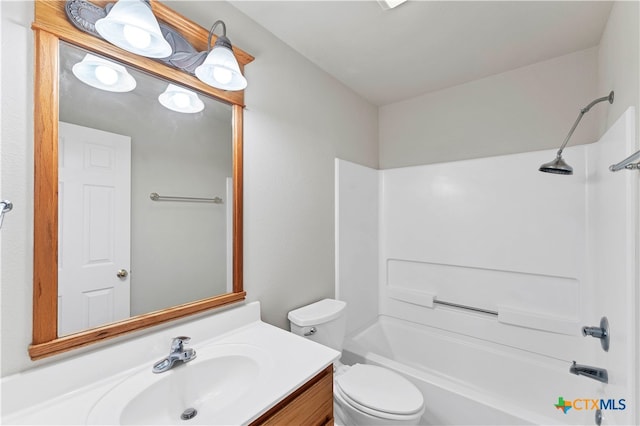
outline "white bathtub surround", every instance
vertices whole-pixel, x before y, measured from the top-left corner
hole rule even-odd
[[[538,167],[554,154],[544,151],[383,171],[381,242],[385,272],[381,289],[381,313],[431,325],[531,350],[556,351],[553,355],[565,357],[574,350],[573,344],[557,342],[553,349],[546,348],[537,329],[555,334],[575,334],[579,331],[581,312],[578,295],[586,280],[586,227],[584,177],[585,149],[581,146],[568,149],[565,157],[576,169],[574,176],[560,176],[540,173]],[[427,293],[440,300],[499,313],[494,328],[480,330],[460,318],[461,312],[418,300],[414,295]],[[500,326],[498,322],[528,327],[524,329]],[[409,293],[398,298],[398,291]]]
[[[378,171],[346,161],[335,159],[335,214],[335,221],[336,299],[347,301],[347,335],[376,320],[378,310],[378,271],[376,267],[378,259],[378,208],[379,204],[378,187]]]
[[[630,406],[627,411],[607,413],[609,422],[620,424],[631,423],[640,424],[640,384],[637,380],[640,374],[640,353],[637,348],[640,343],[640,277],[638,268],[640,261],[640,172],[624,170],[612,174],[607,167],[618,162],[640,149],[634,137],[638,132],[633,108],[629,108],[602,137],[599,142],[588,146],[588,155],[587,234],[588,275],[593,285],[593,306],[586,316],[584,325],[598,325],[602,316],[607,316],[611,329],[611,339],[609,352],[600,351],[598,339],[587,338],[595,349],[593,364],[607,368],[610,382],[603,390],[603,394],[628,395]]]
[[[607,167],[636,151],[635,110],[630,107],[596,144],[569,147],[562,155],[575,168],[573,177],[540,173],[537,168],[556,153],[552,150],[379,171],[380,186],[379,235],[380,256],[376,263],[363,264],[340,258],[340,265],[354,265],[379,270],[379,313],[384,321],[363,332],[363,336],[383,333],[384,337],[357,337],[347,348],[372,363],[380,355],[402,365],[438,388],[450,390],[449,406],[461,396],[490,410],[467,423],[498,424],[491,413],[493,401],[505,413],[536,423],[592,424],[594,412],[587,410],[571,410],[566,414],[553,408],[559,397],[637,401],[638,277],[638,171],[610,172]],[[609,352],[602,352],[599,340],[581,335],[581,327],[598,325],[601,316],[609,317],[613,342]],[[572,361],[609,370],[609,385],[568,373]],[[638,417],[637,407],[629,401],[625,410],[605,410],[609,424],[632,424]],[[465,421],[460,410],[451,410],[449,418],[442,412],[425,421],[453,424]],[[370,291],[356,280],[348,294]],[[448,302],[480,309],[483,313],[437,303]],[[358,240],[347,240],[350,253],[358,253]],[[388,326],[393,319],[412,326]],[[518,422],[508,417],[500,417],[503,423]],[[344,181],[340,188],[357,184],[353,181]],[[425,393],[428,410],[431,405]]]
[[[2,424],[85,424],[89,420],[96,423],[111,424],[114,418],[99,419],[92,411],[94,406],[100,407],[101,398],[115,398],[116,394],[107,392],[115,387],[118,392],[127,390],[123,383],[130,378],[140,381],[147,371],[149,376],[144,382],[158,380],[170,372],[154,375],[151,371],[152,364],[167,356],[172,338],[179,335],[191,336],[191,347],[197,351],[198,357],[187,365],[175,367],[185,369],[207,361],[216,350],[232,352],[238,347],[250,348],[253,352],[266,353],[259,377],[250,389],[238,400],[230,403],[225,410],[216,413],[216,422],[223,424],[246,424],[257,418],[269,408],[335,361],[340,356],[338,352],[269,325],[260,320],[260,306],[257,301],[163,329],[78,356],[30,370],[25,373],[13,375],[2,379],[3,404]],[[111,407],[114,412],[119,407]]]

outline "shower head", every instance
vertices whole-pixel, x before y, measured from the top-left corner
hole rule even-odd
[[[550,173],[566,175],[573,175],[573,168],[565,162],[560,154],[552,161],[544,164],[540,166],[539,171]]]
[[[611,105],[614,100],[614,93],[612,90],[608,96],[602,97],[593,101],[585,107],[581,109],[579,114],[576,120],[565,139],[558,151],[554,160],[539,167],[539,171],[549,173],[568,175],[573,175],[573,168],[565,162],[562,157],[562,152],[583,116],[586,113],[596,104],[603,101],[608,101]]]

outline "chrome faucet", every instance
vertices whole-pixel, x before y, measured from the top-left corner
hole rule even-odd
[[[165,358],[157,362],[153,366],[152,371],[155,373],[161,373],[171,369],[178,360],[184,363],[188,362],[196,358],[196,354],[195,350],[191,348],[185,349],[183,345],[190,341],[190,337],[182,336],[174,338],[172,341],[169,355]]]
[[[586,326],[582,328],[582,332],[583,336],[591,336],[600,339],[602,349],[605,351],[609,350],[610,341],[610,337],[609,324],[606,316],[601,318],[599,327],[588,327]]]
[[[595,367],[577,364],[576,364],[575,360],[570,368],[570,373],[578,375],[582,375],[590,378],[604,383],[608,383],[608,373],[606,369]]]

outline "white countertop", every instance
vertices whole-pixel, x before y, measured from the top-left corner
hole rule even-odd
[[[220,347],[241,344],[248,344],[269,354],[269,363],[254,386],[239,399],[216,415],[215,424],[248,424],[339,358],[339,352],[260,321],[258,303],[254,302],[189,322],[184,323],[142,336],[117,343],[109,347],[2,379],[3,403],[2,424],[85,424],[93,407],[110,390],[131,376],[146,371],[152,376],[151,364],[167,355],[171,337],[182,335],[192,336],[190,347],[194,348],[200,358]]]

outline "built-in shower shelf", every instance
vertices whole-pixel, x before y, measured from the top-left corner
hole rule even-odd
[[[438,305],[460,310],[480,313],[495,316],[498,322],[507,325],[517,326],[569,335],[577,335],[580,329],[580,326],[577,320],[550,315],[538,312],[529,311],[505,305],[499,305],[497,307],[476,306],[468,304],[458,303],[452,300],[439,300],[436,294],[415,290],[396,287],[387,287],[387,296],[392,299],[406,303],[432,309],[436,308]]]
[[[540,313],[532,312],[504,306],[498,306],[498,321],[503,324],[512,325],[553,332],[560,334],[573,335],[578,335],[581,329],[579,321]]]
[[[394,299],[404,302],[426,307],[430,308],[434,308],[434,302],[436,295],[432,293],[428,293],[420,291],[400,288],[396,287],[388,287],[387,292],[388,296]]]

